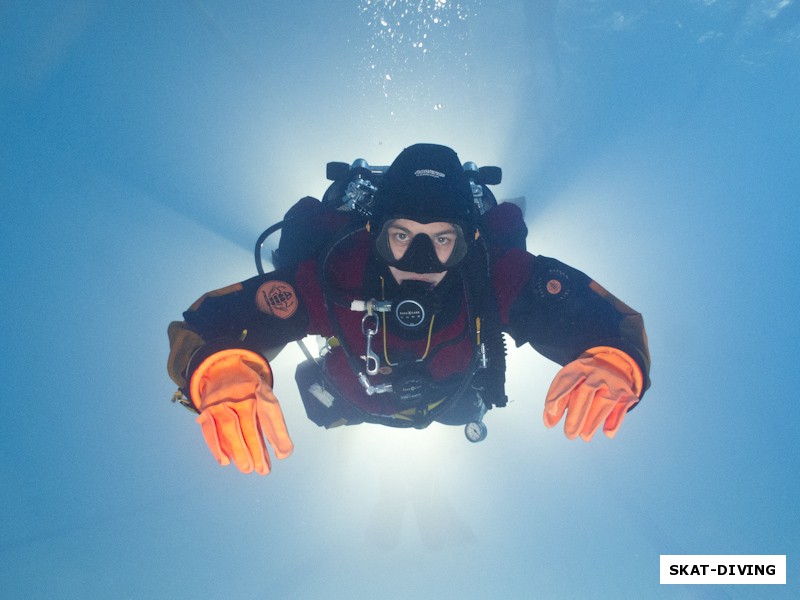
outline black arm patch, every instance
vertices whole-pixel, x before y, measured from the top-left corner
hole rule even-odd
[[[207,295],[200,304],[183,313],[187,324],[205,340],[229,339],[246,340],[247,346],[261,351],[282,346],[289,342],[304,337],[308,326],[308,316],[294,283],[294,274],[289,272],[276,272],[252,278],[243,282],[238,286],[233,286],[232,291],[219,295]]]
[[[585,350],[600,345],[614,345],[612,341],[620,338],[620,323],[623,317],[613,306],[590,288],[591,279],[587,275],[552,258],[536,257],[531,276],[511,308],[509,332],[518,344],[529,343],[540,353],[559,364],[564,365],[578,357]]]

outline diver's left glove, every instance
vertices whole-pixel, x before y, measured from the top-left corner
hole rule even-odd
[[[544,422],[547,427],[554,427],[567,411],[564,428],[565,435],[572,440],[579,435],[588,442],[602,425],[605,435],[612,439],[620,427],[627,412],[639,402],[644,383],[641,369],[629,355],[615,348],[602,346],[587,350],[577,359],[569,363],[560,370],[552,382],[545,401]]]
[[[226,465],[233,461],[239,470],[245,473],[255,471],[261,475],[269,474],[271,465],[264,438],[268,440],[278,458],[284,458],[290,455],[293,449],[293,444],[289,436],[282,411],[272,389],[272,372],[266,360],[257,353],[242,349],[229,349],[220,351],[206,358],[192,374],[190,388],[192,400],[200,412],[197,422],[201,425],[205,440],[214,456],[221,465]]]

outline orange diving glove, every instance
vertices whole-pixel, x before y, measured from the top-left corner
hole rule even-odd
[[[270,473],[271,462],[264,441],[265,436],[278,458],[285,458],[291,454],[293,447],[279,403],[272,390],[272,372],[266,360],[254,352],[242,349],[231,349],[218,352],[205,359],[192,375],[190,390],[192,399],[200,412],[197,422],[201,425],[205,440],[220,465],[228,465],[232,460],[239,470],[245,473],[254,471],[263,475]]]
[[[552,382],[545,401],[544,422],[547,427],[554,427],[567,411],[564,431],[569,440],[579,436],[588,442],[602,424],[604,433],[611,439],[615,436],[628,410],[638,402],[643,386],[643,376],[640,368],[632,358],[625,353],[612,347],[601,346],[590,349],[561,369]]]

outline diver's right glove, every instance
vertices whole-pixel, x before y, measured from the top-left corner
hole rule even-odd
[[[255,471],[261,475],[269,474],[271,465],[264,439],[266,437],[278,458],[285,458],[291,454],[293,447],[279,403],[272,390],[272,372],[266,360],[254,352],[242,349],[230,349],[220,351],[206,358],[194,372],[191,378],[190,393],[192,400],[200,412],[197,422],[201,425],[205,440],[220,465],[226,465],[233,461],[239,470],[245,473]]]

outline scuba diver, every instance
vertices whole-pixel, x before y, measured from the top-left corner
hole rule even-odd
[[[173,398],[197,413],[205,441],[220,465],[235,464],[241,471],[268,474],[271,468],[267,442],[278,459],[288,456],[294,448],[275,392],[270,362],[289,341],[300,342],[307,359],[298,366],[295,377],[308,418],[323,428],[374,422],[385,426],[424,428],[433,422],[464,427],[467,438],[475,443],[486,437],[485,415],[489,409],[506,406],[504,333],[562,366],[545,397],[543,420],[551,428],[565,417],[565,436],[589,441],[598,430],[614,438],[627,412],[638,403],[649,384],[649,352],[642,317],[585,274],[554,259],[530,254],[525,247],[527,232],[521,209],[512,203],[497,203],[488,186],[501,182],[501,169],[462,162],[451,148],[433,144],[417,144],[404,149],[389,167],[372,168],[364,161],[328,164],[328,178],[334,180],[322,200],[306,197],[296,203],[277,227],[283,230],[273,258],[274,271],[264,274],[259,251],[269,229],[256,244],[258,276],[203,295],[169,328],[170,352],[167,371],[180,389]],[[303,337],[316,334],[325,343],[316,359],[304,348]]]

